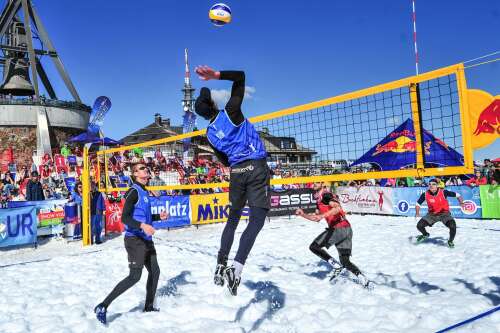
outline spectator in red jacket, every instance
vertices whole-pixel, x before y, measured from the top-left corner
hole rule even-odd
[[[487,184],[487,180],[486,177],[482,176],[480,171],[478,169],[475,173],[475,176],[466,181],[466,185],[473,187],[474,186],[485,185]]]

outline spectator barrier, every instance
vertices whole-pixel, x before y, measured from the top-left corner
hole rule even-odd
[[[155,222],[153,225],[155,228],[160,229],[190,225],[191,224],[190,217],[190,197],[186,195],[180,196],[169,196],[151,197],[150,204],[151,202],[151,209],[153,214],[159,214],[163,211],[166,211],[170,216],[168,220]]]
[[[314,198],[314,190],[307,188],[303,188],[301,189],[293,189],[281,191],[271,191],[271,207],[268,216],[285,216],[294,215],[296,210],[299,208],[303,209],[307,213],[311,213],[315,211],[316,207],[316,201]]]
[[[229,214],[229,196],[227,192],[222,193],[195,195],[190,195],[191,213],[191,224],[197,225],[202,224],[206,224],[226,221]],[[249,214],[248,207],[244,207],[241,219],[247,219]]]
[[[29,206],[25,207],[8,209],[0,209],[0,247],[5,247],[17,245],[36,244],[37,238],[37,225],[36,208],[33,206]]]
[[[63,221],[74,223],[77,216],[72,205],[65,200],[48,200],[32,202],[9,202],[9,209],[0,209],[0,247],[34,243],[44,226],[62,225]],[[166,210],[171,216],[167,221],[155,222],[154,227],[160,229],[192,225],[207,224],[227,221],[230,207],[227,192],[210,194],[151,197],[152,214],[157,214]],[[425,187],[404,187],[398,188],[376,187],[337,187],[336,191],[344,210],[355,213],[384,214],[407,216],[415,216],[415,204],[419,197],[426,189]],[[480,187],[450,186],[446,189],[460,193],[465,201],[465,208],[461,209],[456,198],[449,199],[453,217],[461,218],[500,218],[500,186],[485,185]],[[297,208],[301,208],[308,212],[313,212],[316,206],[312,189],[303,188],[271,192],[271,209],[268,216],[287,216],[294,215]],[[124,228],[120,220],[124,201],[106,201],[106,232],[123,232]],[[245,207],[241,219],[248,219],[249,209]],[[426,214],[427,208],[424,202],[420,215]]]
[[[482,210],[480,198],[480,191],[478,187],[458,186],[449,186],[445,189],[459,193],[460,193],[464,201],[464,208],[461,208],[456,198],[448,198],[451,214],[456,218],[482,218]],[[415,204],[421,194],[427,190],[423,187],[409,187],[407,188],[397,188],[393,190],[394,215],[415,216]],[[427,213],[427,206],[424,201],[420,214],[422,216]]]
[[[482,218],[500,218],[500,185],[483,185],[479,187],[480,191],[480,198],[482,209]]]

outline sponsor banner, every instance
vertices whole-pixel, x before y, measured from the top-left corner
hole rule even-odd
[[[121,221],[121,218],[123,209],[124,201],[115,202],[111,202],[105,198],[105,218],[106,228],[105,226],[106,233],[115,232],[120,233],[124,231],[124,226]]]
[[[271,191],[271,208],[267,216],[286,216],[295,215],[295,211],[299,208],[303,209],[307,213],[311,213],[315,211],[316,207],[316,201],[314,198],[314,189],[294,189],[283,191]]]
[[[479,187],[480,191],[480,198],[482,209],[482,218],[493,218],[500,219],[500,185],[482,185]]]
[[[32,201],[12,201],[8,202],[8,208],[33,207],[36,209],[36,213],[38,218],[38,227],[43,227],[51,225],[55,225],[59,224],[63,222],[65,218],[65,207],[67,203],[67,199],[58,199],[56,200]]]
[[[229,195],[227,191],[223,193],[221,193],[198,195],[194,195],[190,196],[191,212],[191,224],[207,224],[217,222],[226,222],[229,214]],[[249,211],[248,207],[244,207],[241,219],[248,219]]]
[[[165,211],[169,214],[169,218],[165,221],[158,221],[153,223],[153,226],[157,229],[176,227],[190,225],[190,211],[189,207],[190,201],[189,196],[162,196],[158,197],[150,197],[151,209],[152,214],[159,214],[164,211]]]
[[[461,194],[464,201],[464,208],[461,208],[457,199],[455,198],[448,198],[451,214],[456,218],[481,218],[482,210],[479,194],[480,193],[479,188],[475,187],[472,188],[467,186],[447,186],[447,190],[456,192]],[[394,188],[393,192],[394,214],[398,215],[415,216],[415,205],[420,195],[428,189],[427,187],[403,187],[399,188]],[[424,201],[420,211],[420,216],[427,214],[427,205]]]
[[[12,209],[4,209],[0,210],[0,247],[5,247],[15,245],[20,245],[32,243],[35,243],[37,238],[37,226],[36,207],[32,206],[24,207]]]
[[[393,194],[394,189],[389,187],[382,187],[365,186],[361,187],[338,187],[336,191],[343,209],[348,212],[363,213],[386,214],[393,214]]]
[[[75,177],[65,177],[64,180],[66,187],[70,193],[73,192],[76,184],[76,180]]]

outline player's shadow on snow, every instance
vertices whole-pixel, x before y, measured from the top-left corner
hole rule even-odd
[[[496,287],[495,291],[491,290],[487,292],[481,291],[480,288],[475,287],[474,283],[467,282],[467,281],[462,279],[456,278],[454,280],[463,284],[471,293],[483,296],[487,298],[492,302],[493,306],[496,306],[500,304],[500,277],[489,277],[490,280],[494,283]]]
[[[286,272],[291,272],[291,270],[286,269],[283,267],[279,265],[276,265],[272,267],[264,265],[258,265],[259,269],[263,271],[263,272],[267,272],[274,268],[277,269],[279,269]]]
[[[107,321],[108,325],[112,322],[120,317],[125,313],[127,313],[143,311],[144,305],[144,303],[133,308],[126,312],[120,313],[116,313],[111,315],[107,317]]]
[[[444,292],[446,290],[439,286],[428,283],[424,281],[418,282],[413,279],[410,273],[406,273],[405,276],[409,283],[409,287],[406,283],[393,280],[391,275],[384,274],[379,272],[376,278],[374,283],[377,285],[384,285],[388,287],[402,291],[413,295],[422,293],[427,294],[432,291]],[[410,288],[417,288],[419,292],[416,292]]]
[[[437,245],[448,247],[447,243],[447,239],[446,239],[442,237],[430,237],[423,243],[428,243],[432,244]]]
[[[310,276],[315,278],[323,280],[327,278],[329,274],[333,269],[333,267],[329,264],[326,262],[322,260],[323,261],[318,262],[317,265],[319,267],[324,269],[315,272],[307,273],[303,273],[307,276]]]
[[[414,280],[412,278],[410,273],[406,273],[405,275],[411,285],[411,287],[416,287],[419,291],[419,293],[423,293],[427,294],[431,291],[437,290],[441,292],[443,292],[446,290],[436,285],[431,284],[424,281],[418,282]]]
[[[167,284],[159,289],[157,293],[159,297],[168,296],[177,296],[179,295],[178,291],[178,287],[191,284],[197,284],[194,282],[190,282],[186,280],[187,276],[191,275],[191,271],[182,271],[180,274],[168,280]]]
[[[448,240],[442,237],[430,237],[420,244],[417,244],[416,241],[416,237],[414,236],[410,236],[409,239],[410,242],[415,244],[416,245],[432,244],[442,246],[448,247],[447,241]]]
[[[286,295],[272,282],[268,281],[262,282],[245,281],[244,285],[255,292],[255,296],[250,300],[248,304],[240,308],[236,314],[234,322],[240,321],[245,312],[251,305],[256,303],[267,302],[267,310],[261,315],[259,319],[254,322],[251,328],[248,332],[257,331],[264,320],[269,319],[278,311],[284,307]]]

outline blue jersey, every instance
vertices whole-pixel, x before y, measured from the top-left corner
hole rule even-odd
[[[149,193],[140,186],[134,183],[132,186],[136,190],[138,194],[138,198],[137,202],[134,207],[133,215],[133,219],[139,222],[147,224],[152,226],[152,222],[151,205],[149,199]],[[131,228],[125,224],[125,237],[129,237],[133,236],[140,237],[146,240],[152,240],[152,236],[148,236],[142,229]]]
[[[230,167],[246,160],[252,160],[263,159],[267,157],[267,153],[263,144],[257,132],[252,124],[246,119],[239,125],[233,124],[224,110],[221,110],[214,121],[207,127],[207,137],[210,143],[219,151],[227,155]]]

